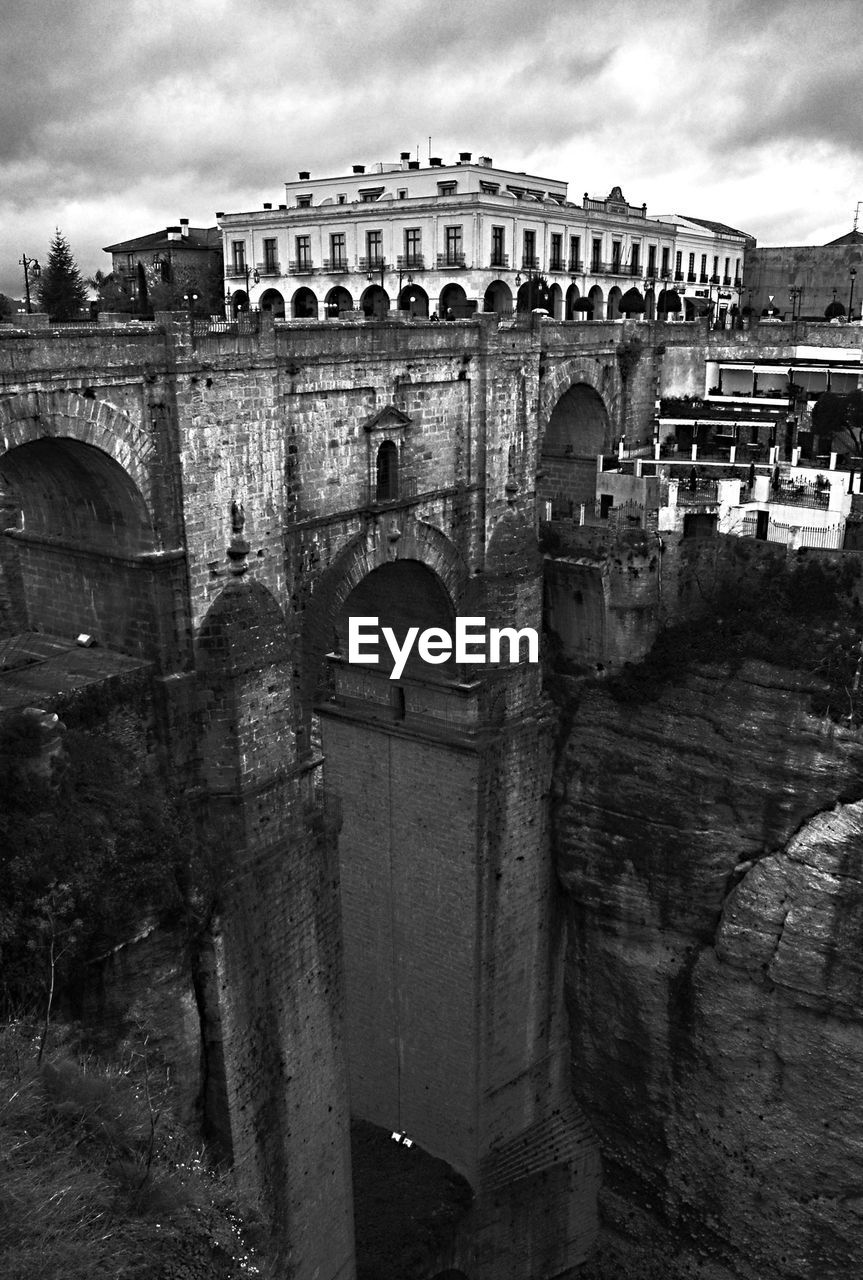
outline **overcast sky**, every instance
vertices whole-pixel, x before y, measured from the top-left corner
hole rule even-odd
[[[856,202],[862,199],[863,4],[858,0],[298,0],[0,0],[0,292],[22,296],[21,253],[44,260],[55,226],[64,231],[84,275],[111,268],[102,246],[189,218],[193,225],[214,225],[215,210],[238,211],[285,198],[281,183],[307,168],[315,177],[347,172],[352,164],[396,160],[403,149],[426,161],[430,150],[449,163],[463,150],[491,156],[500,166],[566,180],[573,200],[620,185],[631,203],[647,202],[649,214],[680,212],[720,220],[754,234],[761,244],[823,243],[851,229]]]

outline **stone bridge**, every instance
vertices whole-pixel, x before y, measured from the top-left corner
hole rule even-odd
[[[226,872],[211,930],[201,999],[208,1123],[246,1191],[259,1199],[289,1245],[293,1276],[351,1277],[354,1265],[348,1113],[409,1137],[468,1179],[476,1197],[454,1246],[438,1263],[476,1280],[560,1275],[578,1264],[594,1239],[598,1154],[570,1095],[568,1041],[562,1002],[563,941],[547,832],[552,720],[535,664],[409,666],[398,681],[385,668],[346,662],[347,617],[375,616],[402,636],[410,625],[452,628],[455,615],[485,617],[488,625],[541,627],[543,574],[535,530],[547,500],[592,501],[596,455],[620,438],[648,439],[661,353],[655,324],[499,324],[495,315],[458,323],[265,323],[261,332],[215,331],[167,313],[151,324],[5,332],[0,340],[0,480],[3,490],[2,621],[6,662],[0,693],[7,708],[35,696],[14,655],[36,652],[61,688],[79,634],[95,639],[93,654],[149,664],[175,784],[197,799],[202,844]]]

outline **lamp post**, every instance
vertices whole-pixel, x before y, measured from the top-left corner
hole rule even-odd
[[[655,290],[656,282],[655,277],[649,276],[644,279],[645,301],[645,311],[646,309],[646,302],[648,293],[652,290],[654,291],[654,320],[658,319]]]
[[[795,319],[799,319],[800,304],[803,290],[803,286],[791,285],[789,289],[790,300],[792,308],[792,323]]]
[[[856,278],[856,268],[852,266],[849,273],[850,277],[850,287],[848,311],[848,320],[851,321],[853,317],[853,310],[852,312],[854,289]]]
[[[527,284],[527,309],[529,313],[533,309],[534,295],[534,283],[539,277],[539,272],[530,264],[527,268],[527,275],[525,283]],[[515,279],[515,283],[518,291],[522,282],[521,272],[517,272]]]
[[[413,277],[410,271],[406,271],[403,267],[398,267],[398,281],[397,304],[400,307],[403,278],[406,282],[408,286],[413,285]]]
[[[183,295],[183,299],[188,309],[190,321],[192,320],[194,311],[194,306],[198,299],[199,295],[194,292],[190,292]]]
[[[26,254],[22,254],[22,258],[18,261],[24,268],[25,291],[26,297],[26,310],[28,314],[32,314],[29,273],[32,271],[33,280],[39,279],[41,275],[41,268],[37,259],[33,258],[27,258]]]

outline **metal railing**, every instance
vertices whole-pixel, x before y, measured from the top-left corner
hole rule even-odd
[[[509,268],[509,255],[504,253],[492,253],[489,264],[491,268]]]
[[[522,255],[521,264],[521,269],[538,269],[539,265],[539,260],[538,256]]]
[[[437,268],[463,268],[465,265],[465,254],[462,252],[447,252],[437,254]]]
[[[290,270],[290,274],[314,274],[315,268],[313,262],[304,258],[294,260],[290,260],[289,266]]]
[[[829,508],[830,496],[829,484],[820,486],[815,482],[787,479],[781,478],[777,486],[772,484],[768,501],[774,504],[825,510]]]
[[[334,258],[326,258],[323,262],[323,270],[330,273],[347,273],[350,269],[347,258],[340,257]]]
[[[424,255],[420,253],[411,254],[399,255],[397,258],[397,266],[399,270],[424,270]]]
[[[260,275],[276,276],[281,274],[280,262],[273,260],[269,260],[255,265]]]
[[[799,526],[769,520],[764,540],[790,547],[796,540],[797,545],[820,549],[842,549],[844,529],[842,522],[820,526]],[[756,513],[747,513],[742,520],[741,537],[756,537]]]
[[[678,489],[677,506],[690,506],[715,505],[718,501],[718,485],[716,481],[704,480],[699,478],[694,484],[690,481],[683,482]]]
[[[359,258],[359,269],[362,271],[379,271],[387,268],[387,263],[384,257],[366,256]]]
[[[568,272],[582,273],[584,269],[584,261],[579,258],[570,258],[568,264]]]

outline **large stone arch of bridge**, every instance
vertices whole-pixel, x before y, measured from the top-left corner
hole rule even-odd
[[[297,693],[300,736],[308,734],[314,700],[323,687],[325,659],[336,643],[336,622],[351,592],[378,567],[401,560],[415,560],[433,572],[458,612],[468,587],[468,570],[462,556],[447,536],[433,525],[415,519],[407,513],[397,512],[372,521],[348,543],[318,580],[303,617],[301,683]]]
[[[128,475],[149,505],[152,494],[151,464],[153,445],[145,430],[125,412],[108,401],[70,390],[58,390],[47,392],[33,391],[0,397],[0,453],[45,438],[66,437],[94,447],[109,455]]]
[[[554,516],[574,514],[582,503],[590,504],[594,501],[596,457],[612,448],[619,431],[620,412],[620,380],[613,353],[602,357],[579,356],[565,361],[549,369],[540,394],[537,449],[539,478],[536,492],[542,518],[549,502]]]

